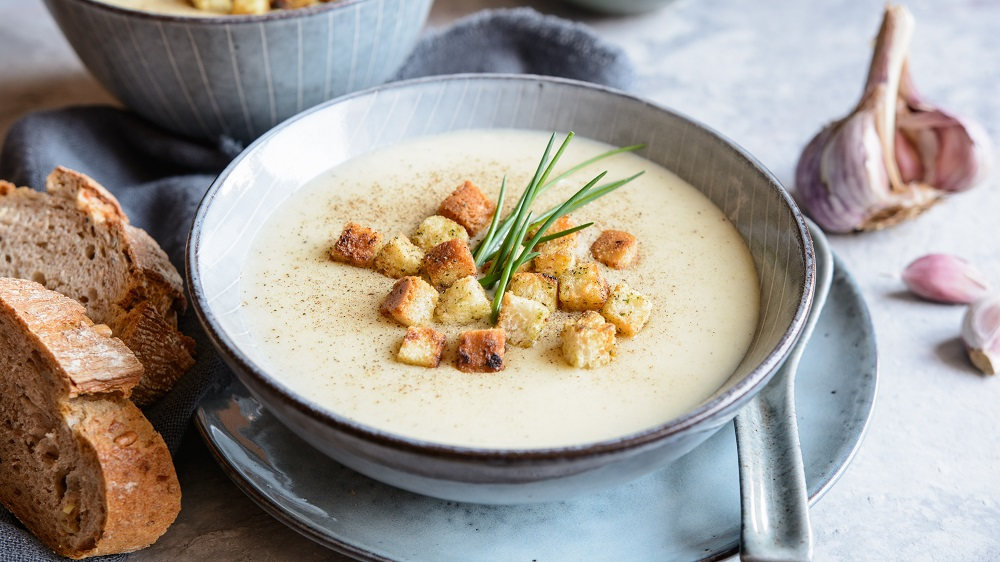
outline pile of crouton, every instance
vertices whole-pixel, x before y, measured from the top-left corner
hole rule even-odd
[[[192,6],[200,10],[224,14],[242,15],[263,14],[276,9],[292,9],[309,7],[336,0],[189,0]]]
[[[439,366],[447,341],[445,334],[433,328],[431,324],[468,325],[489,320],[492,302],[478,279],[478,272],[470,247],[470,240],[490,222],[496,206],[475,184],[467,180],[441,203],[435,215],[425,218],[410,238],[400,232],[386,242],[381,233],[355,222],[349,222],[328,252],[333,261],[369,268],[397,280],[378,310],[382,315],[408,328],[397,353],[398,362],[431,368]],[[595,368],[609,364],[617,353],[617,336],[633,337],[647,323],[653,307],[649,299],[622,282],[610,289],[597,262],[577,262],[577,232],[537,245],[538,256],[513,275],[503,297],[496,327],[489,329],[472,329],[459,334],[456,367],[464,372],[496,372],[504,369],[506,345],[531,348],[540,337],[551,314],[558,310],[584,313],[564,323],[561,333],[561,351],[568,364],[580,368]],[[615,269],[627,269],[637,260],[638,240],[632,235],[620,230],[604,230],[589,250],[596,261]],[[545,234],[558,232],[574,227],[569,215],[559,218]]]

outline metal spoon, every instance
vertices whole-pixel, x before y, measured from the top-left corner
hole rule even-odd
[[[807,561],[812,559],[812,534],[809,520],[808,499],[794,405],[794,378],[799,361],[818,318],[830,288],[833,270],[833,256],[821,230],[810,222],[809,227],[813,240],[817,273],[814,298],[801,334],[791,350],[785,362],[766,387],[745,406],[736,417],[736,433],[739,457],[742,518],[740,559],[744,561]]]

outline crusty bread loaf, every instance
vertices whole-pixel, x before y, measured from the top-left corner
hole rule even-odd
[[[0,501],[38,537],[58,554],[75,558],[132,551],[152,544],[172,523],[180,509],[180,488],[166,444],[127,396],[141,376],[142,366],[121,340],[111,337],[107,326],[95,326],[79,303],[29,280],[0,278],[0,460]]]
[[[17,187],[0,179],[0,276],[30,279],[81,302],[92,320],[110,326],[115,336],[121,338],[144,366],[144,376],[131,396],[139,406],[151,403],[168,391],[177,379],[193,365],[194,341],[177,331],[177,317],[186,307],[180,276],[163,251],[146,232],[130,225],[117,200],[101,186],[84,174],[60,167],[52,172],[46,182],[47,193]]]

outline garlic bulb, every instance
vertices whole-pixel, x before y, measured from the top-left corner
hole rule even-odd
[[[989,167],[990,147],[982,128],[929,105],[917,93],[907,70],[906,60],[914,19],[903,6],[888,6],[886,10],[875,48],[862,98],[851,114],[821,130],[804,149],[796,168],[795,180],[798,199],[810,216],[828,232],[880,229],[914,217],[933,205],[946,193],[967,189],[983,178]]]
[[[985,374],[996,374],[1000,364],[1000,295],[995,294],[975,302],[969,306],[964,316],[961,335],[972,363]]]
[[[981,273],[965,260],[946,254],[929,254],[915,260],[906,267],[902,274],[903,283],[915,294],[927,300],[946,303],[968,304],[984,296],[988,290],[988,284]]]

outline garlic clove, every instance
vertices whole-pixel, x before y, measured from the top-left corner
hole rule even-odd
[[[959,192],[969,189],[984,180],[992,167],[992,145],[984,129],[977,122],[963,118],[933,106],[924,100],[917,91],[908,70],[904,64],[899,93],[900,102],[897,114],[897,139],[906,138],[914,150],[914,154],[921,163],[921,171],[915,174],[911,181],[922,181],[942,191]],[[897,160],[901,151],[897,150]]]
[[[910,291],[924,299],[944,303],[967,304],[985,296],[989,288],[988,284],[981,273],[965,260],[948,254],[929,254],[915,260],[906,267],[902,274],[903,281]]]
[[[961,335],[970,359],[975,366],[985,374],[996,374],[1000,366],[1000,294],[994,294],[971,304],[966,311],[963,322]]]
[[[912,16],[903,6],[888,6],[876,42],[862,99],[849,116],[824,128],[806,146],[796,167],[795,180],[797,198],[808,214],[827,232],[847,232],[885,228],[918,215],[935,204],[946,193],[967,189],[979,181],[989,169],[991,148],[981,127],[931,106],[918,95],[905,66],[913,25]]]
[[[920,151],[914,141],[905,135],[898,127],[895,136],[895,143],[894,147],[897,166],[900,172],[902,182],[910,183],[921,180],[925,175],[925,170]]]
[[[867,218],[868,209],[882,198],[881,194],[887,190],[888,179],[883,168],[878,165],[868,165],[871,153],[881,150],[874,128],[874,117],[867,114],[859,114],[851,118],[835,123],[822,130],[809,144],[803,152],[796,169],[797,196],[812,218],[827,232],[850,232]],[[861,143],[861,148],[850,151],[850,144]],[[837,185],[838,189],[830,189],[830,185]]]

